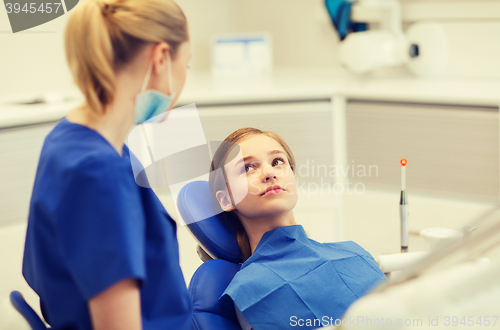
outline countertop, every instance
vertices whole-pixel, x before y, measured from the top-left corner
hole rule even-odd
[[[342,69],[319,69],[303,68],[287,69],[276,69],[268,77],[254,78],[215,78],[208,72],[188,72],[186,84],[176,105],[195,103],[199,105],[211,105],[264,102],[295,101],[328,100],[335,96],[342,96],[348,99],[402,102],[429,103],[497,107],[500,105],[500,79],[481,80],[447,79],[423,79],[404,74],[388,76],[359,76],[351,74]],[[60,92],[69,100],[29,105],[17,105],[16,101],[33,97],[33,95],[0,96],[0,128],[15,127],[59,120],[71,110],[82,102],[82,96],[76,88],[70,88]]]

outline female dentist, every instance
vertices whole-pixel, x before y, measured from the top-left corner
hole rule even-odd
[[[65,47],[67,60],[75,81],[85,97],[85,102],[60,121],[45,139],[39,162],[31,199],[22,274],[40,298],[43,314],[53,329],[174,329],[178,330],[189,329],[192,315],[191,303],[180,267],[175,224],[151,189],[142,188],[135,183],[130,160],[132,156],[124,142],[133,124],[139,124],[153,117],[163,119],[167,110],[173,107],[185,82],[187,63],[190,57],[190,45],[186,18],[180,8],[171,0],[87,0],[76,7],[65,29]]]

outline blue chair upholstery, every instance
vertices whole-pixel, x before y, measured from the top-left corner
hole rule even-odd
[[[216,214],[217,211],[214,206],[212,196],[207,181],[195,181],[189,183],[182,188],[178,196],[177,205],[182,217],[187,224],[189,229],[202,247],[213,259],[223,259],[235,263],[242,263],[242,256],[236,238],[236,232],[231,230],[223,224],[222,218],[220,214]]]
[[[10,299],[11,303],[16,310],[24,317],[29,324],[33,330],[46,330],[47,328],[44,323],[38,315],[27,303],[22,295],[19,291],[13,291],[10,295]]]
[[[189,285],[189,291],[191,296],[194,314],[193,321],[193,329],[198,330],[241,330],[236,315],[233,302],[229,298],[219,301],[219,298],[226,288],[240,267],[240,265],[220,259],[215,259],[203,263],[194,274]]]
[[[177,201],[179,212],[201,247],[213,260],[205,261],[197,270],[190,281],[189,290],[193,305],[193,330],[241,330],[236,315],[233,303],[230,298],[218,300],[236,273],[240,268],[242,260],[241,252],[237,243],[236,233],[223,224],[223,218],[216,213],[208,183],[204,181],[195,181],[188,184],[181,189]]]

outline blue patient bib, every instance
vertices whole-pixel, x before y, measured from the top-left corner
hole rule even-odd
[[[357,299],[386,279],[371,255],[357,244],[351,241],[334,243],[320,243],[308,238],[301,225],[279,227],[264,234],[252,256],[246,260],[221,297],[229,295],[254,330],[277,329],[315,329],[322,326],[334,325],[336,319],[341,318],[349,306]]]

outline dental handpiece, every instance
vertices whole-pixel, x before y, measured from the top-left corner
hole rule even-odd
[[[401,229],[401,252],[404,253],[408,252],[408,238],[409,234],[408,219],[409,217],[408,202],[406,194],[406,170],[407,160],[402,158],[400,162],[402,166],[401,169],[401,188],[400,207]]]

